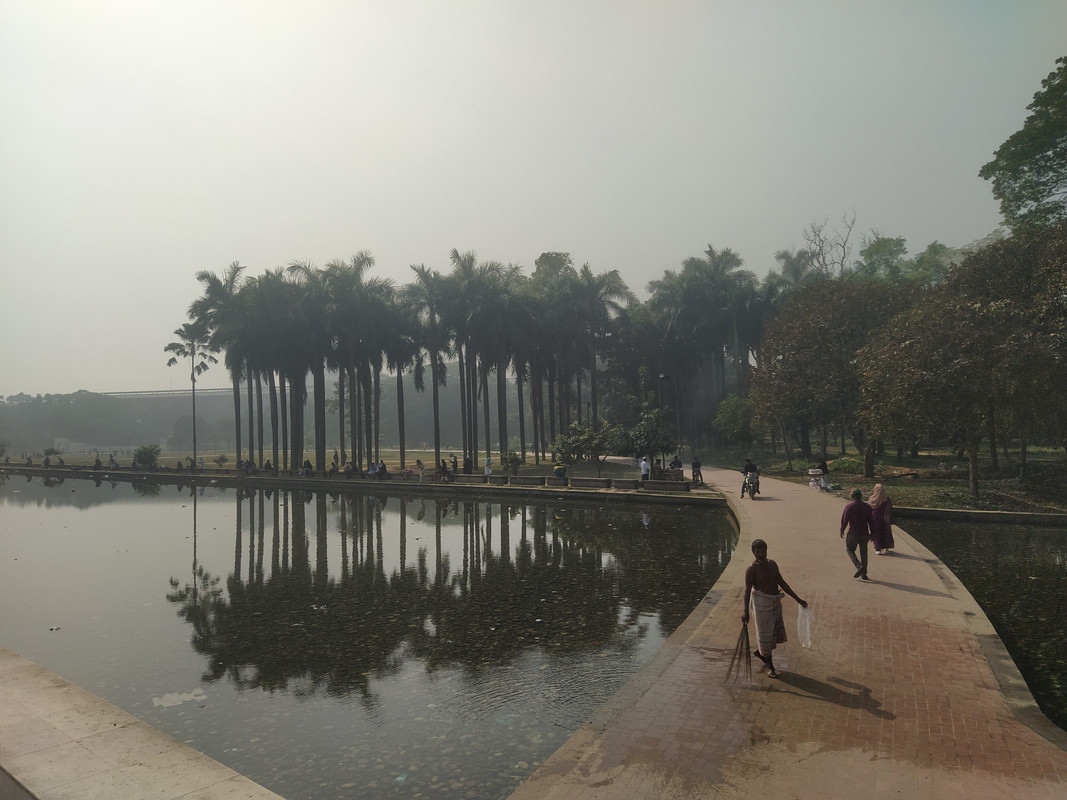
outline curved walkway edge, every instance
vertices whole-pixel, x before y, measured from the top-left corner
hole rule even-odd
[[[18,800],[140,800],[151,797],[166,800],[278,800],[282,798],[205,755],[185,745],[53,673],[12,652],[0,650],[0,798]]]
[[[733,471],[705,469],[705,478],[726,494],[740,529],[739,549],[712,590],[652,661],[511,796],[513,800],[610,800],[614,798],[790,798],[818,800],[903,798],[1043,800],[1067,796],[1067,734],[1042,715],[997,634],[971,595],[934,555],[898,527],[894,554],[870,558],[870,581],[857,580],[838,533],[843,499],[796,484],[764,478],[758,500],[738,499],[739,479]],[[763,537],[791,587],[810,604],[815,616],[811,649],[795,643],[796,602],[783,600],[789,641],[776,650],[777,681],[754,668],[752,677],[723,683],[737,642],[750,541]]]

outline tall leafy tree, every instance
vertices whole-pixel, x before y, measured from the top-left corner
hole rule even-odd
[[[865,415],[870,425],[889,433],[906,429],[954,434],[962,443],[969,459],[971,491],[978,498],[978,456],[980,442],[988,435],[992,444],[998,425],[1009,425],[1024,447],[1044,428],[1043,420],[1067,418],[1067,373],[1062,333],[1067,326],[1067,298],[1064,275],[1067,270],[1067,221],[1046,229],[1029,225],[1009,238],[980,248],[953,269],[945,283],[927,294],[919,305],[887,326],[861,352]]]
[[[810,429],[836,423],[862,447],[868,442],[859,423],[859,377],[854,357],[873,331],[911,304],[911,294],[903,288],[892,286],[882,281],[858,280],[823,280],[814,282],[791,294],[767,330],[753,375],[752,400],[757,416],[764,422],[782,430],[788,441],[796,437],[806,458],[812,455]]]
[[[209,369],[210,365],[218,362],[214,354],[216,351],[210,343],[210,333],[206,324],[202,321],[195,321],[184,324],[173,332],[178,339],[165,346],[163,351],[173,353],[172,357],[168,360],[167,365],[172,366],[179,363],[179,359],[189,359],[192,403],[192,440],[193,448],[192,455],[194,466],[197,462],[196,397],[196,378]]]
[[[1021,129],[1010,136],[996,151],[992,160],[984,165],[979,172],[980,177],[992,181],[993,194],[1000,201],[1002,213],[1007,224],[1014,229],[1024,225],[1053,223],[1067,218],[1067,56],[1055,61],[1059,66],[1042,81],[1042,89],[1036,93],[1028,108],[1030,112]]]

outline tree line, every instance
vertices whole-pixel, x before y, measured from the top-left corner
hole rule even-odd
[[[1061,58],[1030,106],[1032,115],[979,172],[992,182],[1009,230],[960,252],[935,241],[911,259],[904,240],[874,231],[855,242],[855,215],[810,224],[803,249],[778,251],[776,268],[759,281],[733,249],[709,247],[647,285],[648,299],[640,302],[615,270],[597,273],[561,252],[542,252],[532,272],[452,249],[446,271],[412,264],[412,280],[403,286],[371,275],[375,258],[367,251],[319,267],[300,261],[249,278],[240,264],[196,274],[202,290],[169,350],[174,364],[188,360],[195,404],[195,380],[220,352],[232,380],[237,459],[242,457],[242,412],[249,458],[268,443],[274,466],[295,468],[303,463],[307,375],[311,375],[315,470],[326,469],[326,403],[336,401],[343,455],[360,466],[379,460],[381,380],[395,380],[401,467],[405,459],[404,391],[407,385],[432,394],[435,462],[441,459],[441,425],[460,432],[464,459],[480,465],[482,454],[505,457],[516,440],[519,459],[551,457],[555,451],[595,457],[607,451],[635,455],[764,440],[810,457],[815,434],[825,456],[829,430],[852,439],[873,471],[873,453],[887,444],[914,450],[922,439],[957,442],[970,459],[972,490],[977,495],[977,449],[987,439],[994,464],[998,439],[1064,443],[1067,216],[1067,59]],[[459,388],[459,419],[441,420],[438,390],[450,380]],[[509,429],[508,381],[515,385],[517,431]]]
[[[809,285],[840,282],[807,250],[778,252],[779,269],[759,281],[734,250],[708,247],[703,256],[693,257],[648,285],[649,299],[640,303],[615,270],[595,274],[588,264],[576,269],[568,253],[547,252],[538,257],[531,276],[517,266],[479,260],[473,252],[451,251],[448,272],[412,265],[412,282],[402,286],[370,275],[375,259],[366,250],[321,268],[302,261],[249,278],[237,262],[219,274],[203,270],[197,276],[204,293],[190,305],[190,318],[170,345],[171,363],[189,363],[192,384],[220,352],[232,379],[237,458],[265,451],[280,469],[304,463],[304,399],[311,400],[315,469],[327,468],[327,402],[337,403],[341,457],[360,466],[379,460],[381,380],[394,380],[401,467],[406,453],[404,394],[407,383],[432,395],[435,460],[440,461],[442,424],[460,432],[463,456],[480,465],[482,455],[503,457],[516,437],[518,452],[539,461],[552,456],[561,437],[576,430],[612,432],[600,447],[633,454],[673,450],[682,441],[697,449],[725,439],[714,423],[716,409],[728,395],[747,391],[759,363],[765,329],[790,295]],[[876,282],[934,282],[947,272],[949,251],[936,243],[927,249],[926,259],[906,260],[900,239],[895,257],[872,266],[874,254],[887,250],[885,237],[874,236],[845,274]],[[453,380],[460,394],[459,419],[441,420],[438,390]],[[508,383],[515,385],[517,431],[509,430]],[[920,271],[933,252],[939,260],[938,269]],[[310,374],[311,397],[304,397]]]

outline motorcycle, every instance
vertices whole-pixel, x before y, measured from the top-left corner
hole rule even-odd
[[[741,496],[743,498],[747,492],[751,499],[755,499],[755,496],[760,493],[759,484],[759,476],[758,472],[747,472],[744,478],[742,487]]]

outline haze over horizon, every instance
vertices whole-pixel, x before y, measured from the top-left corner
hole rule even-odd
[[[0,262],[5,334],[0,339],[0,395],[186,389],[187,367],[167,368],[164,348],[202,290],[194,274],[241,262],[250,276],[301,259],[320,265],[368,249],[378,261],[371,274],[410,283],[412,263],[448,271],[451,248],[532,270],[539,253],[564,250],[599,273],[615,268],[642,299],[648,283],[708,247],[735,249],[761,278],[773,267],[776,250],[802,248],[807,225],[855,212],[857,253],[860,233],[905,237],[912,256],[935,240],[959,248],[991,234],[1001,223],[997,203],[977,171],[1028,116],[1026,107],[1067,48],[1067,5],[1062,0],[874,3],[815,2],[504,2],[201,0],[145,4],[124,0],[0,0]],[[221,363],[199,378],[198,389],[229,385]]]

